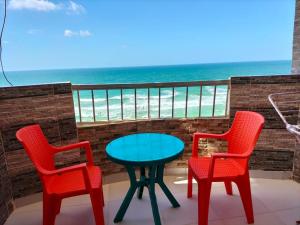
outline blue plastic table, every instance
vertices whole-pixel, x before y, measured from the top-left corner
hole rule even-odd
[[[123,218],[135,192],[138,188],[137,196],[140,200],[142,198],[144,186],[148,188],[155,225],[161,225],[160,215],[159,214],[155,192],[155,183],[159,184],[161,188],[170,201],[173,207],[179,207],[179,204],[165,184],[163,180],[164,167],[165,163],[169,162],[179,157],[183,153],[184,147],[184,143],[178,138],[170,135],[155,133],[141,133],[139,134],[134,134],[122,137],[114,140],[107,145],[106,150],[108,158],[114,162],[121,164],[125,166],[129,175],[130,181],[130,187],[115,217],[114,222],[116,223],[122,221]],[[134,167],[140,167],[140,179],[137,180],[135,173]],[[146,173],[146,168],[148,168],[148,176]]]

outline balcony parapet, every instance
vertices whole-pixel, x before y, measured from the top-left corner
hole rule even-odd
[[[1,177],[5,177],[5,181],[0,197],[1,205],[0,214],[7,216],[12,210],[13,199],[32,194],[42,190],[35,170],[22,147],[15,138],[15,132],[21,127],[35,123],[40,124],[50,142],[55,145],[62,145],[81,140],[91,140],[94,154],[98,164],[102,167],[106,175],[122,171],[121,167],[116,167],[106,159],[104,150],[107,143],[114,138],[134,132],[163,132],[175,135],[183,139],[187,147],[183,157],[168,166],[171,168],[185,167],[186,160],[189,156],[192,133],[198,131],[205,132],[222,133],[229,127],[236,111],[241,110],[250,110],[259,112],[265,117],[266,123],[256,147],[250,163],[252,170],[282,171],[293,173],[293,178],[300,182],[300,155],[299,145],[295,146],[295,138],[285,130],[284,125],[267,99],[268,95],[275,92],[283,92],[300,90],[300,76],[294,75],[285,76],[234,77],[227,81],[228,88],[226,117],[196,116],[192,118],[188,107],[185,118],[186,97],[183,93],[180,111],[184,116],[180,119],[174,108],[174,117],[164,116],[162,109],[160,119],[158,110],[148,118],[140,119],[138,109],[136,118],[128,122],[124,108],[124,120],[106,120],[93,122],[93,118],[89,123],[76,123],[75,117],[72,88],[71,83],[40,85],[6,88],[0,88],[0,149]],[[217,83],[203,83],[186,87],[186,83],[181,87],[177,87],[178,83],[166,88],[172,95],[172,89],[181,88],[184,94],[187,88],[189,93],[193,93],[192,89],[196,87],[200,94],[200,89],[212,84],[210,102],[218,102],[218,80]],[[65,166],[83,160],[82,156],[78,150],[70,155],[60,155],[57,159],[57,166]],[[225,145],[204,140],[199,145],[208,153],[212,151],[222,150]],[[165,87],[149,87],[150,91],[155,88],[158,94],[161,88],[161,106],[165,105],[164,93]],[[139,104],[139,92],[142,86],[134,86],[131,90],[136,89],[137,106]],[[117,86],[112,92],[122,87]],[[109,97],[113,94],[108,90]],[[196,103],[199,107],[199,97]],[[90,93],[90,89],[81,91],[86,91]],[[126,86],[125,91],[131,86]],[[158,97],[153,99],[159,101]],[[173,104],[176,105],[176,98]],[[157,96],[154,91],[153,96]],[[97,90],[93,90],[96,94]]]

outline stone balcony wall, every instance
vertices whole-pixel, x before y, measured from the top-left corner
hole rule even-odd
[[[41,186],[36,171],[19,142],[15,139],[15,134],[18,129],[29,124],[39,123],[52,145],[63,145],[80,140],[90,140],[96,164],[100,166],[106,175],[117,173],[124,170],[122,166],[113,163],[106,159],[105,147],[108,142],[120,136],[138,132],[160,132],[172,134],[182,139],[186,144],[183,156],[167,165],[170,168],[186,168],[186,160],[191,154],[192,134],[196,132],[223,133],[228,129],[236,111],[241,110],[250,110],[259,112],[265,117],[266,123],[250,161],[250,165],[252,169],[284,171],[294,171],[294,179],[299,181],[300,174],[300,152],[295,150],[295,138],[286,131],[282,122],[267,99],[269,93],[300,90],[300,76],[288,76],[238,77],[231,78],[230,93],[230,118],[167,119],[136,121],[130,121],[96,124],[76,125],[73,104],[71,84],[57,84],[20,87],[0,88],[0,191],[0,223],[2,225],[13,208],[13,199],[41,191]],[[78,150],[67,154],[59,155],[56,161],[58,166],[65,166],[85,160],[83,152]],[[226,143],[212,140],[200,140],[199,149],[205,154],[226,149]]]
[[[7,217],[13,208],[13,198],[16,198],[32,194],[41,191],[41,185],[36,171],[21,145],[17,140],[15,135],[17,130],[24,126],[37,123],[40,124],[50,143],[56,145],[61,145],[77,141],[77,132],[73,104],[71,85],[69,82],[64,84],[57,84],[16,87],[0,88],[0,183],[0,224],[4,223]],[[67,165],[75,162],[79,162],[79,152],[65,154],[57,156],[57,162],[58,166]]]
[[[4,223],[12,211],[14,206],[13,205],[13,199],[11,182],[8,173],[7,167],[6,158],[4,150],[2,143],[1,134],[0,137],[0,224],[4,224]]]
[[[295,180],[300,183],[300,138],[296,143],[295,155],[294,156],[294,161],[293,176],[294,180]],[[299,107],[298,122],[297,124],[300,125],[300,109]]]
[[[293,44],[292,69],[292,73],[295,74],[299,74],[300,72],[300,0],[296,0],[295,3],[296,3],[295,8],[295,14],[294,25]]]
[[[241,110],[246,110],[255,111],[262,114],[265,119],[265,125],[257,144],[255,151],[251,159],[251,164],[253,169],[274,170],[289,171],[293,170],[293,162],[295,147],[295,137],[287,131],[284,124],[268,100],[268,95],[274,93],[300,91],[300,75],[290,75],[288,76],[264,76],[242,77],[232,77],[231,80],[230,103],[230,119],[232,120],[236,111]],[[295,112],[294,123],[296,123],[298,115]]]

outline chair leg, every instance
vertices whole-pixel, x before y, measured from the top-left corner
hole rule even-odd
[[[55,203],[54,197],[51,196],[44,193],[43,196],[43,225],[54,225],[55,223],[56,212]]]
[[[210,197],[211,189],[211,182],[205,181],[203,182],[198,182],[198,225],[208,225],[209,206]]]
[[[192,197],[193,185],[192,181],[193,179],[192,172],[189,166],[188,171],[188,187],[187,194],[187,198],[191,198]]]
[[[239,190],[242,201],[247,219],[248,224],[254,223],[253,207],[252,203],[251,190],[250,184],[249,173],[248,173],[243,176],[238,178],[236,182],[237,185]]]
[[[105,206],[104,197],[104,193],[102,188],[101,187],[101,191],[102,199],[101,197],[103,208]]]
[[[99,189],[95,190],[92,190],[90,194],[91,202],[92,202],[92,206],[94,214],[95,222],[96,225],[104,225],[104,218],[102,196],[102,191]]]
[[[55,199],[55,204],[54,202],[55,208],[55,215],[59,214],[60,213],[61,205],[62,200],[58,198],[59,199]]]
[[[232,195],[233,193],[232,189],[232,185],[231,181],[225,181],[224,184],[225,184],[226,192],[228,195]]]

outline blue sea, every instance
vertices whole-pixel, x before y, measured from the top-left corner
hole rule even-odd
[[[10,71],[6,73],[10,81],[15,85],[22,85],[39,84],[70,81],[73,84],[101,84],[163,82],[188,81],[213,80],[223,80],[228,79],[232,76],[279,75],[286,74],[290,74],[291,68],[291,61],[287,60],[283,61],[271,61],[249,62],[197,64],[183,65],[133,67],[105,68],[69,69],[45,70],[23,71]],[[150,112],[150,118],[156,118],[158,117],[167,118],[171,116],[172,93],[171,89],[165,88],[161,90],[161,102],[160,117],[158,114],[158,90],[154,88],[150,90],[150,110],[148,107],[147,90],[137,90],[137,118],[144,119],[148,119],[148,109]],[[120,91],[115,90],[111,90],[108,97],[109,109],[107,111],[105,91],[97,91],[94,93],[95,101],[95,109],[96,121],[105,121],[109,117],[110,120],[120,120],[121,116],[121,106]],[[202,93],[202,102],[199,106],[199,91],[200,87],[193,87],[189,89],[188,96],[188,117],[198,117],[201,108],[201,116],[207,117],[212,116],[213,93],[214,91],[212,86],[205,86]],[[90,122],[94,121],[93,114],[91,91],[80,91],[81,119],[84,122]],[[174,117],[183,117],[185,113],[186,97],[185,88],[175,88]],[[135,104],[133,90],[124,90],[123,96],[124,112],[124,119],[134,119],[134,109]],[[218,86],[217,90],[215,110],[215,116],[221,116],[225,115],[225,106],[227,91],[227,86]],[[77,93],[73,93],[76,120],[80,122]],[[0,79],[0,86],[8,86],[2,76]],[[109,110],[109,116],[106,114]]]
[[[71,81],[72,84],[93,84],[126,83],[164,82],[183,81],[214,80],[220,80],[227,79],[231,76],[266,75],[289,74],[291,70],[291,60],[285,60],[283,61],[271,61],[249,62],[223,63],[196,64],[184,65],[156,66],[130,67],[106,68],[65,69],[51,70],[16,71],[7,72],[7,76],[14,85],[25,85],[58,82]],[[7,84],[1,76],[0,81],[0,86],[7,86]]]

